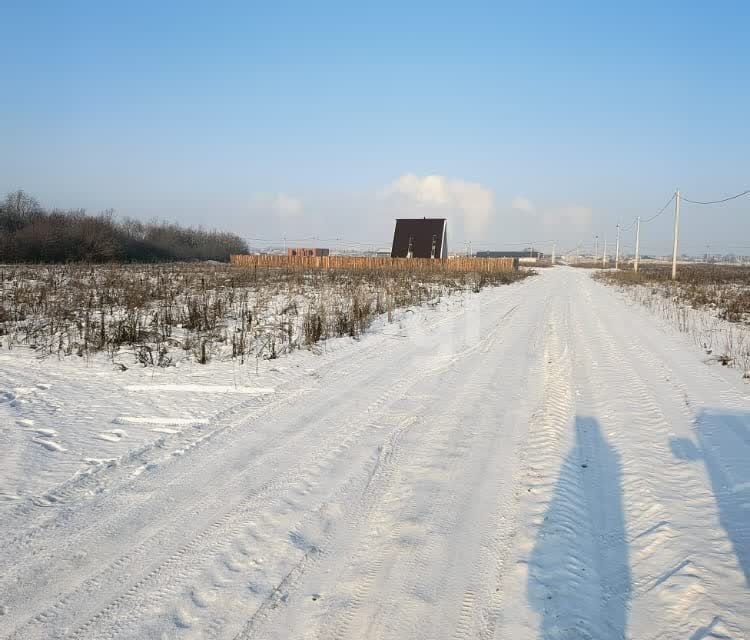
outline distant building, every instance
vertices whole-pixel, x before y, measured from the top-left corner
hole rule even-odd
[[[330,250],[327,248],[287,248],[287,257],[321,257],[330,255]]]
[[[443,218],[424,218],[420,219],[397,219],[394,234],[391,257],[396,258],[447,258],[448,254],[447,243],[447,220]]]
[[[530,249],[522,251],[480,251],[476,253],[476,257],[481,258],[517,258],[522,261],[537,261],[546,258],[545,253]]]

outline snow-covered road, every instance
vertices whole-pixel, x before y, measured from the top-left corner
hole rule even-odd
[[[484,290],[451,309],[426,310],[329,354],[305,359],[306,368],[248,389],[206,420],[198,438],[165,437],[91,473],[2,507],[0,520],[0,636],[14,638],[326,638],[537,638],[654,639],[750,638],[750,395],[741,380],[705,363],[684,337],[670,332],[643,309],[628,306],[617,292],[591,280],[587,271],[555,268],[516,285]],[[27,425],[13,385],[0,390],[0,416],[10,431]],[[27,469],[20,452],[7,445],[0,466]],[[45,390],[37,369],[22,388]],[[177,387],[163,385],[153,392],[170,395]],[[48,434],[36,433],[36,441],[51,442]]]

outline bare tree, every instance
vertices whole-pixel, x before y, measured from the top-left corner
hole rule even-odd
[[[28,224],[43,211],[38,201],[24,192],[22,189],[8,194],[0,207],[0,229],[8,232],[12,232]]]
[[[231,233],[187,227],[156,221],[147,224],[128,219],[117,221],[111,208],[95,216],[87,215],[84,209],[45,211],[34,198],[20,190],[6,196],[0,203],[0,260],[11,262],[77,262],[81,261],[102,262],[121,261],[212,260],[227,261],[232,253],[248,253],[247,244],[243,239]]]

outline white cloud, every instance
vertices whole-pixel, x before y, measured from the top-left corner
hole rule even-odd
[[[280,193],[274,196],[270,204],[276,214],[283,218],[293,217],[299,215],[303,209],[303,204],[301,200],[285,193]]]
[[[303,200],[282,192],[276,194],[270,193],[257,193],[252,196],[250,203],[250,207],[252,211],[258,214],[265,214],[272,213],[281,220],[284,220],[296,217],[303,212],[304,207]]]
[[[511,204],[512,209],[526,213],[534,214],[535,208],[531,201],[527,198],[519,195],[514,198]]]
[[[387,197],[396,197],[403,200],[408,204],[415,205],[436,215],[446,218],[451,211],[458,215],[467,233],[478,233],[488,224],[493,212],[493,195],[491,191],[480,184],[438,175],[420,176],[406,173],[387,186],[382,193]]]

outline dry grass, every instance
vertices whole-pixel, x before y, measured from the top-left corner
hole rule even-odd
[[[695,264],[678,266],[678,281],[671,281],[671,265],[644,264],[636,274],[632,271],[604,271],[594,274],[595,278],[608,284],[620,286],[633,300],[657,313],[673,324],[679,331],[691,335],[697,344],[712,358],[724,365],[735,366],[741,369],[745,378],[750,378],[750,268],[740,266]]]
[[[671,266],[663,264],[646,264],[640,266],[638,274],[630,270],[601,272],[594,276],[603,281],[623,285],[649,285],[658,289],[661,294],[673,298],[679,303],[686,304],[696,309],[707,308],[717,310],[720,317],[731,322],[750,324],[750,268],[742,266],[702,264],[678,265],[678,281],[671,281]]]
[[[568,266],[585,269],[608,269],[614,267],[614,258],[608,259],[603,266],[601,259],[575,262],[575,261],[570,262]],[[624,260],[620,260],[620,267],[623,268],[626,264]]]
[[[328,337],[361,335],[379,314],[388,314],[389,320],[396,308],[434,301],[447,294],[468,288],[476,292],[486,285],[506,284],[529,275],[523,272],[467,274],[266,269],[183,263],[162,265],[80,265],[36,266],[24,265],[0,267],[0,343],[6,348],[31,347],[41,356],[88,356],[104,351],[114,361],[128,355],[142,365],[167,366],[187,357],[203,364],[215,358],[236,359],[243,363],[250,358],[274,358],[285,352],[314,345]]]

